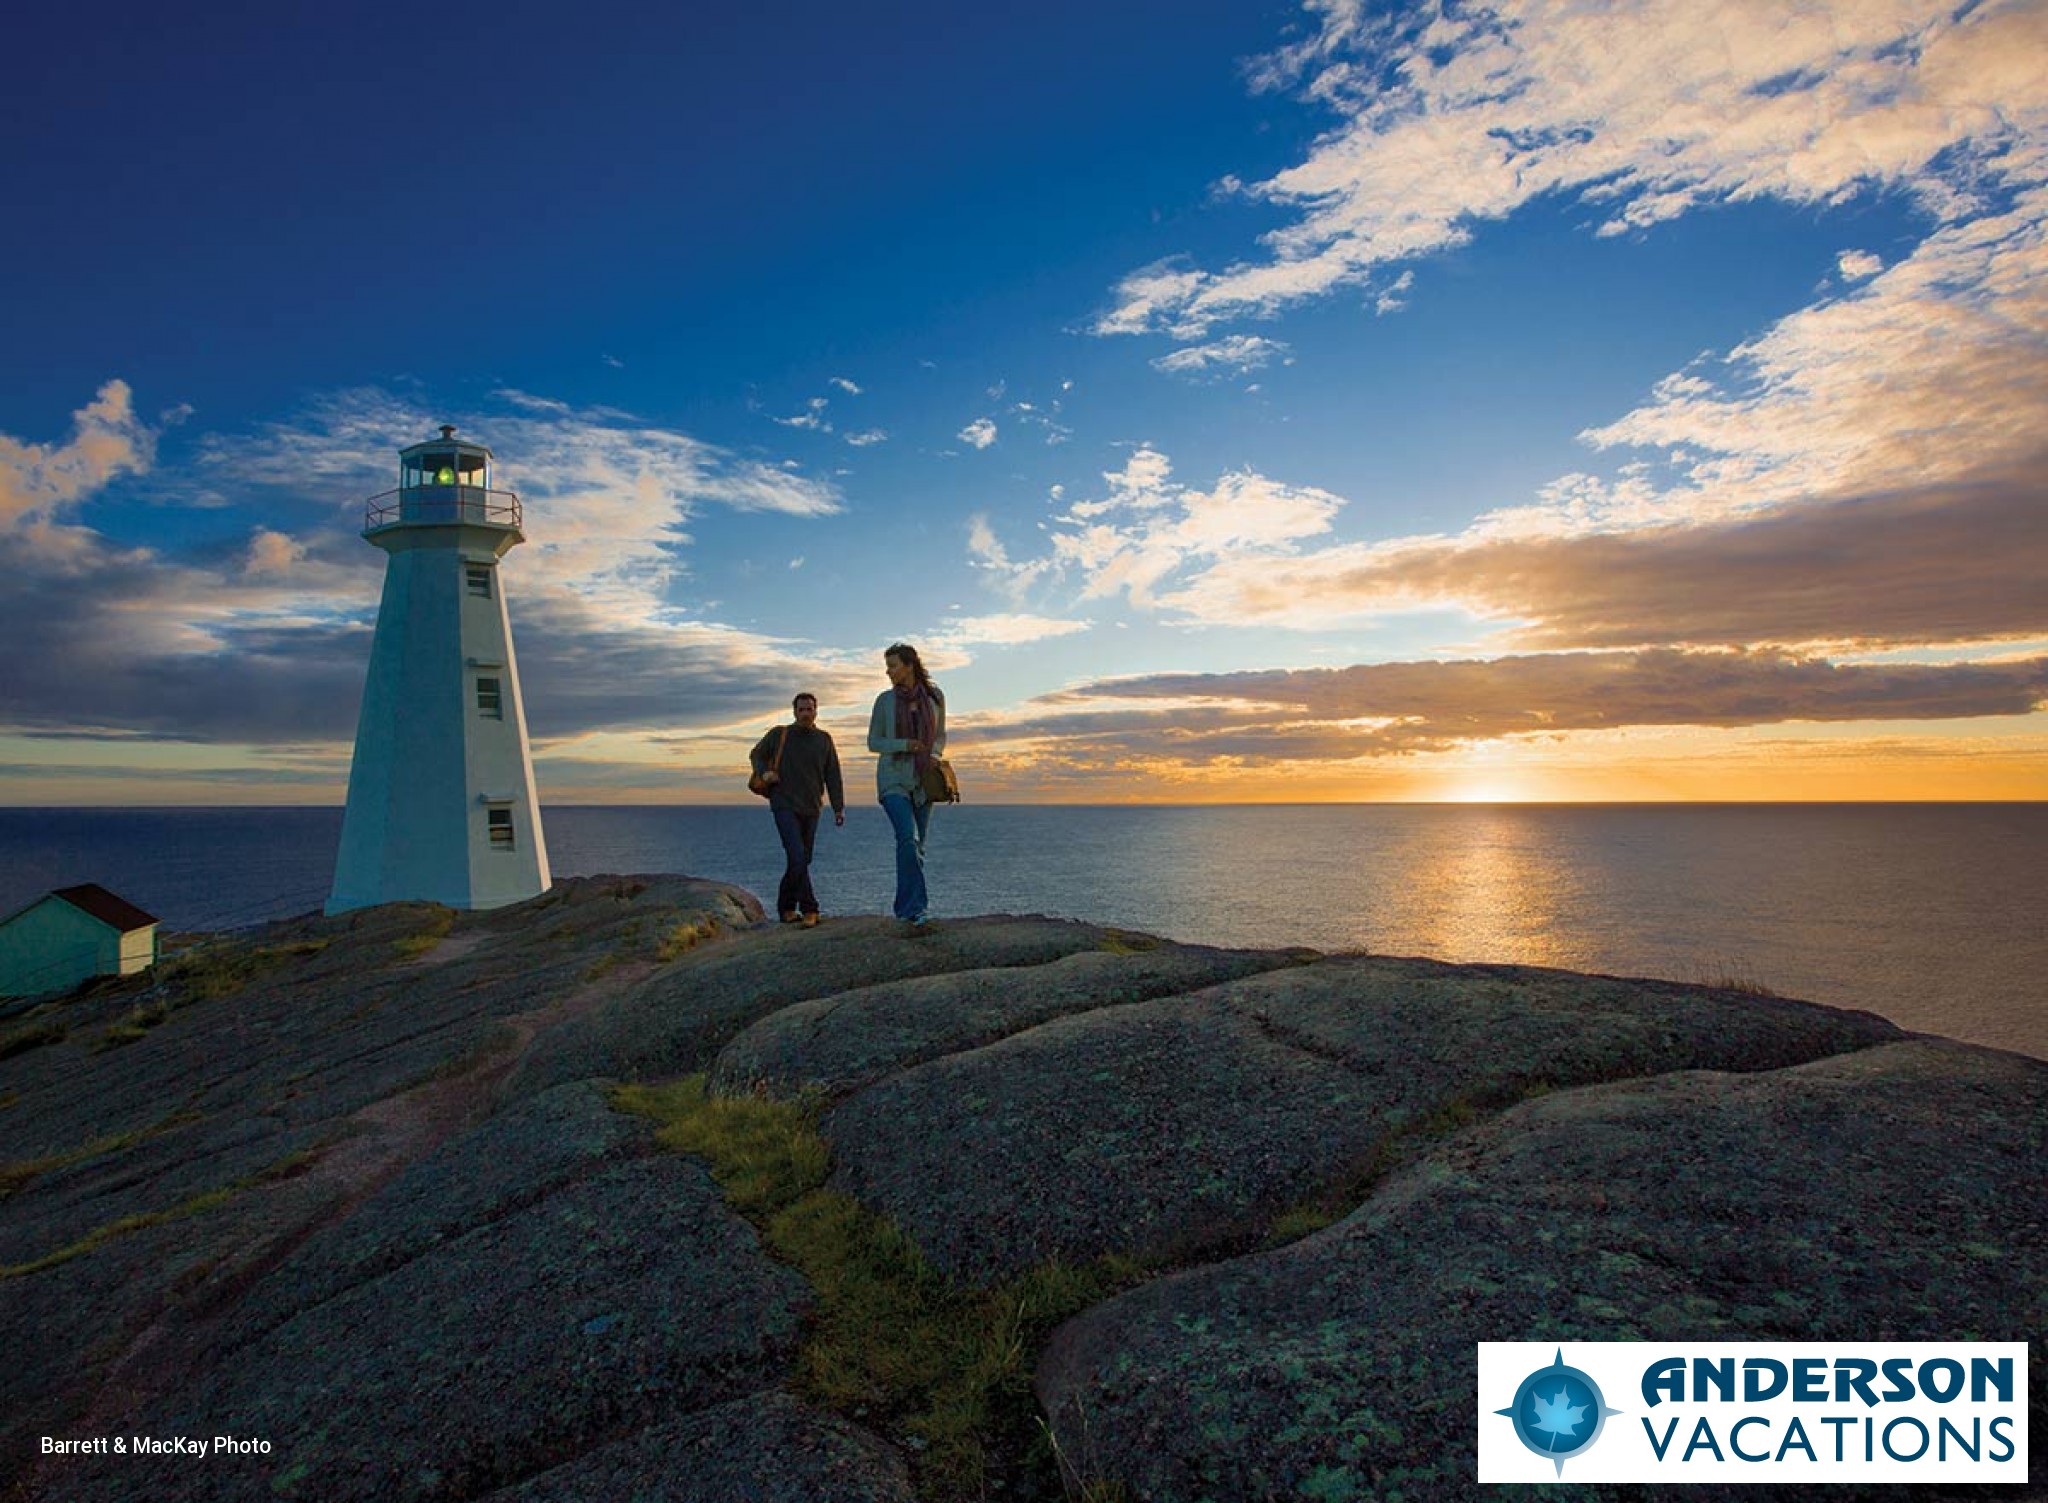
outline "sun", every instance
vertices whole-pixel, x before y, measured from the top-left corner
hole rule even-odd
[[[1526,792],[1512,779],[1502,777],[1463,780],[1444,793],[1444,802],[1478,804],[1527,802]]]

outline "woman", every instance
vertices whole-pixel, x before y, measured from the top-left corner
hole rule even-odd
[[[924,872],[924,845],[931,805],[921,786],[921,773],[945,747],[945,702],[913,647],[899,642],[885,649],[885,668],[892,687],[877,698],[871,717],[867,746],[878,755],[877,780],[879,800],[895,831],[897,880],[893,915],[915,929],[923,929],[927,920],[928,898]]]

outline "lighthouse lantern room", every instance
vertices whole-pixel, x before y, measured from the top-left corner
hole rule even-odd
[[[400,451],[400,486],[366,502],[364,537],[388,556],[349,780],[348,796],[328,913],[403,900],[429,900],[462,909],[488,909],[539,895],[551,883],[500,562],[524,538],[519,498],[491,486],[492,452],[441,427],[440,437]]]

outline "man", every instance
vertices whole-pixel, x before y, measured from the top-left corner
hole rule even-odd
[[[829,795],[837,826],[844,827],[845,803],[840,766],[832,736],[816,726],[818,703],[815,694],[799,692],[793,700],[794,725],[771,729],[749,753],[753,768],[771,787],[769,805],[787,860],[778,893],[777,908],[781,922],[816,927],[821,916],[809,873],[815,838],[825,799]]]

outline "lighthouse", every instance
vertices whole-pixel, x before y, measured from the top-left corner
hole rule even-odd
[[[538,896],[551,882],[536,795],[524,709],[512,643],[501,560],[524,539],[519,498],[491,486],[492,451],[442,426],[439,438],[400,450],[400,486],[367,501],[363,537],[389,555],[350,771],[346,806],[328,914],[401,900],[427,900],[466,910],[496,907]]]

